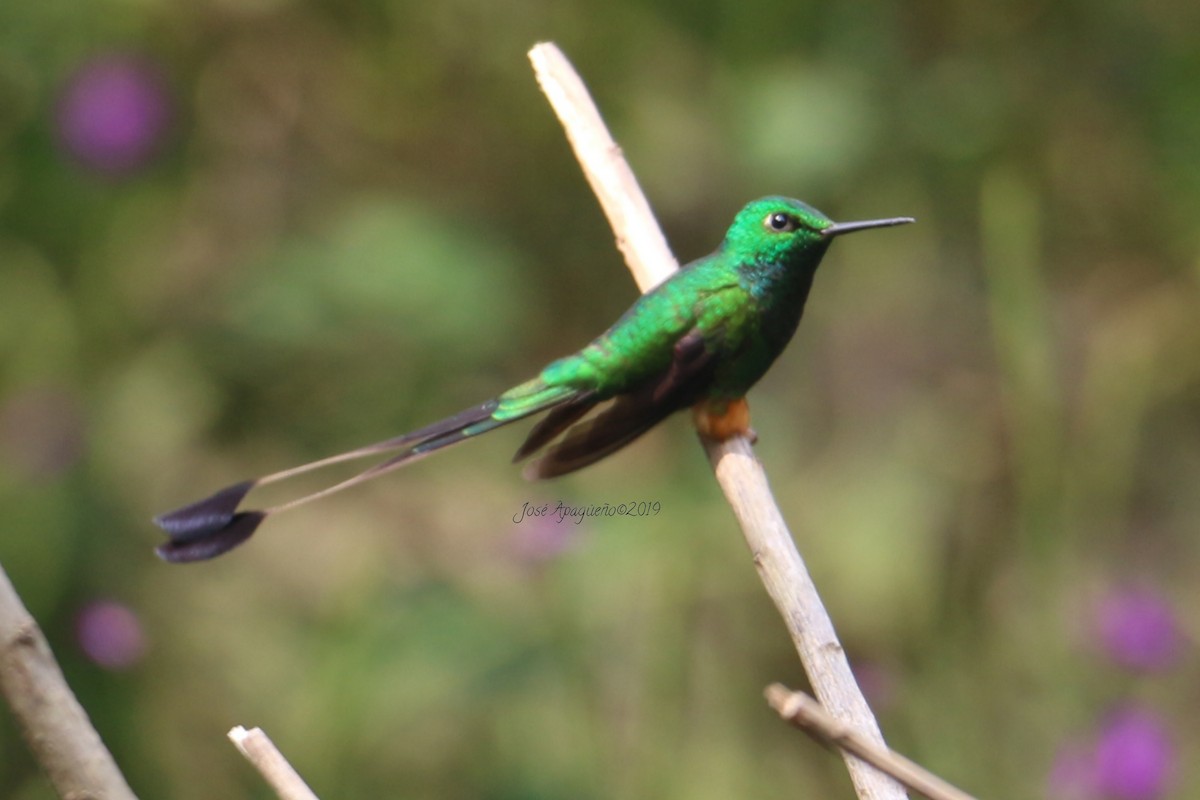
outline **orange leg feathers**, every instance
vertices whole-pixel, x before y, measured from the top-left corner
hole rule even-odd
[[[735,436],[746,436],[753,444],[757,439],[757,435],[750,426],[750,410],[747,402],[743,397],[721,406],[700,403],[693,407],[694,422],[700,434],[706,438],[718,441],[725,441]]]

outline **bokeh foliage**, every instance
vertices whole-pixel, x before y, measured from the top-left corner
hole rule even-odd
[[[802,197],[839,219],[913,214],[919,225],[844,240],[828,256],[796,343],[752,397],[761,458],[893,745],[984,797],[1055,796],[1055,758],[1128,702],[1160,715],[1177,753],[1197,752],[1192,652],[1184,644],[1168,670],[1132,671],[1113,662],[1095,636],[1097,599],[1129,585],[1156,591],[1194,632],[1200,469],[1200,6],[1187,2],[815,4],[735,0],[556,3],[221,0],[186,3],[0,3],[0,559],[47,632],[83,702],[142,797],[267,796],[222,736],[232,724],[263,725],[324,797],[676,798],[848,796],[841,764],[775,720],[759,697],[770,680],[803,683],[797,663],[687,425],[678,419],[607,463],[553,484],[526,484],[507,462],[520,434],[507,430],[272,524],[235,556],[195,568],[168,567],[152,557],[151,515],[229,482],[412,428],[494,394],[601,331],[635,296],[604,222],[530,73],[524,53],[535,40],[556,39],[587,79],[682,259],[708,252],[744,200],[773,192]],[[70,126],[71,88],[114,57],[148,88],[129,102],[162,103],[168,121],[122,161]],[[107,669],[80,646],[81,611],[106,598],[134,611],[144,638],[132,663]],[[658,500],[660,515],[542,526],[511,521],[525,503],[613,503]],[[5,714],[0,714],[0,795],[25,799],[51,796]],[[1193,759],[1180,759],[1173,782],[1182,797],[1200,786]]]

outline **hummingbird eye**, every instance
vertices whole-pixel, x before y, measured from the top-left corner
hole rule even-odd
[[[781,212],[775,212],[768,215],[764,221],[764,225],[769,231],[782,233],[795,231],[799,226],[799,222],[794,216]]]

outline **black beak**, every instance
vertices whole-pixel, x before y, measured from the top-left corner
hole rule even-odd
[[[895,226],[915,222],[914,218],[908,217],[899,217],[895,218],[837,223],[832,224],[821,231],[823,237],[833,237],[852,232],[868,229]]]

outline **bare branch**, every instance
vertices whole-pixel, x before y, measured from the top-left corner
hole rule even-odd
[[[609,132],[581,79],[563,53],[553,43],[540,43],[528,52],[539,84],[559,118],[587,179],[613,229],[618,247],[622,252],[640,290],[646,292],[678,270],[678,265],[632,171]]]
[[[884,746],[877,722],[857,685],[822,602],[774,500],[764,472],[746,439],[738,436],[723,443],[702,440],[718,480],[739,521],[760,576],[783,617],[814,689],[830,712],[880,746]],[[528,53],[539,82],[564,128],[591,186],[597,194],[613,228],[619,246],[641,290],[646,291],[678,268],[633,174],[612,139],[580,78],[560,50],[551,43],[540,43]],[[860,799],[893,800],[906,797],[903,787],[885,774],[852,757],[846,756],[847,767]]]
[[[768,702],[784,719],[884,771],[911,789],[933,800],[976,800],[966,793],[902,755],[869,739],[825,711],[815,699],[805,693],[792,691],[780,684],[773,684],[764,691]]]
[[[4,570],[0,565],[0,689],[12,709],[27,743],[60,797],[93,800],[136,800],[134,795],[80,704],[68,686],[43,634],[22,603]]]
[[[247,731],[243,726],[235,726],[227,735],[246,759],[258,770],[266,782],[282,800],[319,800],[316,796],[267,735],[258,726]]]

